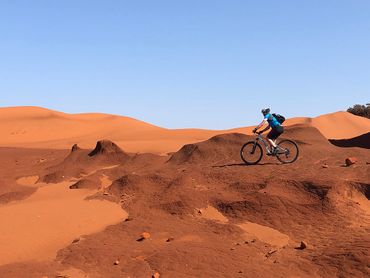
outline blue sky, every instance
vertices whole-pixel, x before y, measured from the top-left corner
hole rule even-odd
[[[252,1],[244,0],[172,0],[122,1],[65,0],[61,1],[39,0],[28,1],[10,0],[0,0],[0,106],[35,105],[71,113],[84,112],[102,112],[130,116],[158,125],[171,128],[195,127],[221,129],[255,124],[261,120],[260,108],[268,106],[277,112],[289,117],[300,116],[313,116],[345,109],[356,103],[370,103],[370,0],[309,0]]]

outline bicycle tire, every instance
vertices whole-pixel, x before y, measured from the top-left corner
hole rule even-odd
[[[287,140],[282,140],[282,141],[278,143],[279,148],[282,143],[287,143],[291,144],[292,147],[290,149],[286,148],[289,151],[288,156],[290,152],[291,154],[294,148],[295,152],[296,150],[295,155],[293,155],[288,161],[287,157],[287,153],[277,153],[276,156],[279,161],[285,164],[287,164],[295,162],[298,158],[299,154],[299,150],[298,146],[294,141],[286,139]]]
[[[258,143],[254,141],[250,141],[250,142],[245,143],[242,147],[240,151],[240,155],[242,160],[248,165],[254,165],[261,161],[263,155],[263,151],[261,145]],[[253,152],[256,152],[258,149],[259,155],[257,152],[257,159],[254,161],[250,161],[246,158],[248,157],[246,152],[248,147],[252,147]],[[253,146],[251,145],[255,145],[255,147]]]

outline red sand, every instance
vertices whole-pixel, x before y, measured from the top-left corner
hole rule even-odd
[[[288,120],[284,137],[296,140],[300,149],[300,157],[294,164],[282,165],[274,158],[265,157],[258,166],[244,166],[238,154],[242,144],[253,137],[238,133],[200,130],[166,130],[129,118],[98,114],[70,115],[37,108],[0,109],[2,133],[1,144],[13,148],[0,148],[0,221],[0,277],[54,277],[62,275],[74,277],[150,277],[157,272],[163,277],[368,277],[370,260],[369,246],[370,218],[369,202],[370,194],[370,149],[356,147],[340,148],[329,143],[328,137],[352,138],[369,131],[369,121],[341,112],[313,119],[299,118]],[[131,154],[135,151],[151,150],[154,154],[176,151],[171,155]],[[346,157],[356,157],[359,162],[349,167],[343,167]],[[142,232],[150,233],[150,238],[139,240]],[[301,240],[307,242],[307,249],[299,250]],[[103,138],[116,141],[118,147],[109,141],[96,142]],[[69,150],[77,142],[82,149]],[[343,123],[343,129],[336,128],[338,121]],[[19,147],[44,147],[39,150]],[[123,221],[127,212],[130,216],[128,221]],[[84,238],[72,243],[75,238]]]

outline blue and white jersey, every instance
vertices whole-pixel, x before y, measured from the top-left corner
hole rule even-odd
[[[266,119],[271,128],[275,128],[279,126],[280,126],[280,124],[276,118],[270,113],[269,113],[267,114],[266,114],[264,118]]]

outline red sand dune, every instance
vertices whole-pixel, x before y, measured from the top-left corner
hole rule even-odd
[[[88,148],[97,141],[103,139],[112,140],[127,152],[145,152],[162,154],[176,151],[186,144],[205,140],[215,135],[234,132],[251,133],[252,127],[223,130],[181,129],[166,129],[127,117],[104,114],[68,114],[37,107],[14,107],[0,109],[0,146],[14,147],[66,149],[76,143],[83,148]],[[345,139],[355,137],[370,131],[370,120],[355,116],[346,112],[339,112],[314,118],[298,118],[288,119],[285,125],[304,124],[314,125],[327,139]]]

